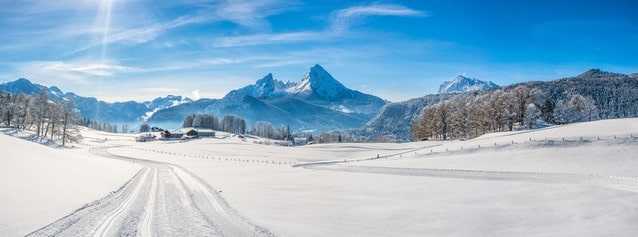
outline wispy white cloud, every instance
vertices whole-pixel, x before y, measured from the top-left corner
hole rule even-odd
[[[413,17],[424,17],[428,15],[425,12],[409,8],[403,5],[391,4],[372,4],[368,5],[364,5],[356,6],[336,11],[332,13],[332,19],[331,26],[333,31],[338,33],[347,31],[352,25],[362,21],[364,18],[374,16],[390,16]]]
[[[199,89],[195,89],[191,94],[191,98],[194,100],[198,100],[202,97],[200,95],[200,91]]]
[[[82,31],[75,30],[75,34],[93,35],[95,40],[86,45],[75,50],[74,53],[80,52],[95,47],[111,44],[123,44],[132,45],[143,44],[154,40],[170,31],[178,28],[195,24],[201,24],[228,21],[233,22],[254,31],[270,31],[270,24],[265,18],[289,10],[295,6],[294,2],[279,0],[249,1],[239,0],[226,0],[213,5],[203,3],[199,3],[201,7],[198,11],[190,14],[183,15],[175,19],[165,20],[155,19],[150,22],[142,24],[133,24],[129,22],[122,22],[118,25],[112,25],[107,37],[94,37],[97,35],[105,34],[104,29],[86,28]]]
[[[409,8],[402,5],[392,4],[373,4],[352,7],[334,11],[330,14],[331,16],[328,23],[329,27],[324,30],[260,34],[243,35],[223,37],[218,38],[214,41],[213,46],[218,48],[233,47],[256,46],[278,44],[306,42],[313,42],[331,40],[339,37],[350,29],[352,25],[363,20],[364,18],[374,16],[389,16],[412,17],[424,17],[428,15],[425,12]]]
[[[29,69],[32,70],[48,72],[53,73],[57,72],[78,73],[83,74],[89,76],[112,76],[119,72],[129,72],[135,70],[132,68],[124,66],[107,64],[103,63],[96,63],[78,64],[68,63],[60,61],[53,61],[51,62],[38,62],[31,64]]]
[[[14,69],[18,75],[36,79],[54,82],[69,82],[83,84],[89,84],[94,78],[102,78],[114,76],[125,73],[134,72],[140,69],[113,64],[90,62],[81,62],[45,61],[30,61],[28,62],[12,63]]]
[[[320,32],[291,32],[289,33],[258,34],[256,35],[247,35],[227,37],[222,37],[215,40],[213,46],[221,48],[228,47],[250,46],[263,45],[282,43],[300,42],[307,41],[319,41],[323,39],[325,35]]]
[[[194,24],[209,22],[213,20],[213,17],[200,14],[193,15],[187,15],[168,21],[149,23],[145,25],[139,26],[116,27],[116,28],[110,30],[108,37],[102,38],[98,38],[86,45],[75,50],[74,53],[80,52],[97,46],[102,46],[105,44],[121,44],[134,45],[146,43],[153,40],[171,30],[184,26]],[[77,34],[95,35],[97,33],[95,29],[88,29],[83,32],[77,32]]]
[[[295,8],[297,4],[295,2],[282,0],[261,0],[257,1],[251,0],[228,0],[222,2],[216,6],[217,10],[215,13],[220,19],[227,20],[256,31],[270,31],[270,24],[265,18]]]

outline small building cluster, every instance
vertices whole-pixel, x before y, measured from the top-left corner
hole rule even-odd
[[[182,128],[184,129],[170,131],[166,130],[161,132],[160,134],[161,138],[165,140],[180,139],[188,139],[202,137],[215,137],[215,133],[213,130],[209,129],[187,128]]]
[[[145,142],[152,141],[156,139],[156,136],[149,133],[145,133],[147,134],[142,134],[137,137],[136,138],[136,142]]]
[[[308,144],[308,138],[304,137],[294,137],[293,139],[295,147],[296,146],[303,146]]]

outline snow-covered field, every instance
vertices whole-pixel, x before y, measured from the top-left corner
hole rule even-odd
[[[139,170],[140,166],[130,162],[100,158],[89,153],[84,149],[57,149],[6,135],[2,133],[0,137],[0,236],[22,236],[42,227],[72,212],[88,203],[101,198],[119,188]]]
[[[244,140],[218,132],[217,138],[197,139],[187,142],[162,142],[135,143],[132,136],[85,131],[85,143],[74,149],[54,149],[1,135],[2,189],[15,196],[3,196],[0,233],[23,234],[36,230],[119,187],[142,167],[145,175],[133,182],[146,195],[131,201],[140,215],[139,234],[164,233],[188,223],[172,222],[162,196],[147,193],[167,192],[166,196],[189,194],[193,206],[213,205],[212,223],[220,221],[211,233],[240,233],[246,225],[259,235],[304,236],[493,236],[638,236],[638,123],[638,119],[618,119],[551,127],[537,130],[488,134],[468,141],[430,141],[402,144],[326,144],[301,147],[283,147],[254,144],[254,139]],[[67,172],[50,174],[54,178],[69,179],[54,195],[50,191],[53,181],[22,177],[15,167],[21,167],[33,175],[51,170],[54,165],[60,169],[76,169],[91,174],[114,174],[95,184],[80,173]],[[35,215],[27,208],[37,204],[53,216],[40,216],[41,222],[31,220],[15,221],[14,217]],[[17,142],[27,150],[52,159],[22,160],[27,151],[12,152]],[[77,197],[64,203],[69,209],[58,208],[52,200],[57,195]],[[169,184],[178,179],[191,180],[172,192]],[[89,155],[98,148],[109,155],[98,157]],[[74,195],[83,191],[95,195]],[[91,162],[103,162],[98,166],[90,166]],[[207,225],[203,220],[191,225]],[[109,208],[98,209],[110,214]]]

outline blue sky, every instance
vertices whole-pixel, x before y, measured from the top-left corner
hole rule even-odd
[[[576,75],[591,68],[623,73],[638,72],[638,4],[633,1],[457,1],[453,0],[385,1],[303,1],[299,0],[221,1],[197,0],[172,1],[128,0],[0,0],[0,83],[23,77],[44,85],[55,85],[64,90],[109,101],[137,100],[142,101],[169,94],[193,97],[220,98],[229,91],[253,83],[268,73],[283,81],[298,81],[315,64],[320,64],[346,86],[393,101],[399,101],[436,92],[438,85],[459,75],[494,81],[502,85],[531,80],[549,80]]]

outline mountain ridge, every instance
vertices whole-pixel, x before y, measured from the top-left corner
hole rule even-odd
[[[47,87],[33,82],[25,78],[20,78],[16,80],[0,84],[0,90],[16,94],[21,93],[38,96],[42,91],[46,92],[51,100],[58,101],[66,99],[74,101],[81,116],[87,118],[103,122],[112,122],[116,123],[125,122],[142,122],[154,112],[181,104],[193,102],[190,98],[179,96],[169,95],[165,97],[157,97],[151,101],[139,102],[132,101],[116,102],[107,102],[99,100],[94,97],[85,97],[78,95],[73,92],[64,92],[56,86]]]
[[[244,117],[251,124],[258,121],[268,121],[275,125],[286,124],[301,131],[320,131],[360,127],[375,114],[387,102],[381,98],[349,89],[329,74],[324,68],[317,64],[310,68],[307,74],[298,82],[283,82],[277,79],[270,73],[250,85],[230,91],[221,99],[212,103],[202,111],[191,111],[195,113],[207,113],[216,115],[221,117],[225,114],[234,114]],[[273,113],[270,117],[261,114]],[[306,108],[305,112],[298,108]],[[260,109],[264,113],[259,113]]]
[[[160,124],[171,127],[179,126],[186,115],[196,113],[210,113],[221,117],[226,114],[234,114],[244,117],[251,124],[257,121],[269,121],[275,125],[286,124],[301,130],[323,131],[330,130],[355,128],[361,126],[376,114],[381,107],[388,102],[381,98],[350,89],[337,80],[320,65],[315,64],[299,82],[284,82],[276,79],[271,72],[254,83],[229,92],[222,99],[203,99],[194,101],[186,97],[170,95],[143,102],[128,101],[108,103],[93,97],[84,97],[71,92],[66,93],[56,86],[47,87],[22,78],[15,81],[0,84],[0,89],[13,93],[23,93],[31,95],[37,95],[44,91],[48,94],[51,100],[73,100],[76,104],[81,116],[102,122],[130,124],[138,124],[146,122]]]

